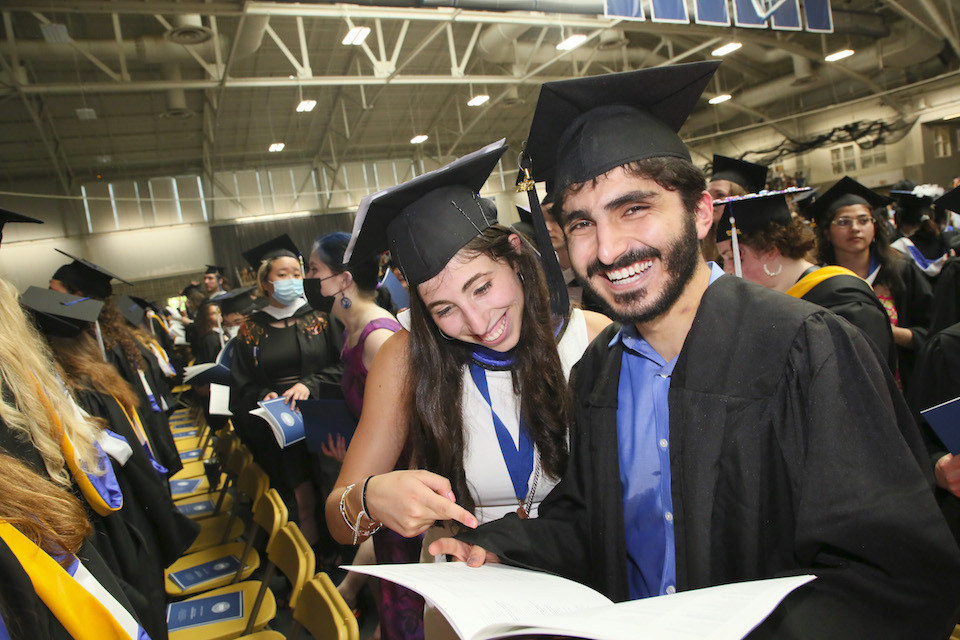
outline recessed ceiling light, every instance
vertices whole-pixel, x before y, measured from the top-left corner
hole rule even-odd
[[[490,96],[486,94],[479,94],[472,97],[467,103],[468,106],[480,106],[490,100]]]
[[[342,44],[358,46],[362,44],[371,31],[370,27],[360,26],[356,26],[351,29],[342,41]]]
[[[410,144],[421,144],[427,140],[428,136],[424,134],[419,134],[410,139]]]
[[[317,104],[316,100],[305,99],[300,101],[296,108],[297,113],[309,112],[313,110]]]
[[[835,52],[829,55],[825,56],[824,60],[828,62],[832,62],[840,60],[854,55],[854,50],[850,49],[846,49]]]
[[[742,47],[742,43],[736,42],[731,42],[712,51],[711,55],[718,57],[720,57],[737,50]]]
[[[283,150],[285,146],[285,143],[279,142],[277,143],[272,143],[269,147],[268,152],[279,152]]]
[[[584,34],[572,34],[556,46],[556,50],[564,51],[573,49],[579,46],[585,42],[588,37]]]
[[[721,94],[723,95],[718,95],[710,99],[708,103],[715,105],[729,100],[733,97],[729,94]]]

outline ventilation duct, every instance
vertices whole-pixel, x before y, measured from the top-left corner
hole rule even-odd
[[[209,41],[212,37],[212,31],[202,24],[201,16],[196,14],[189,14],[187,15],[179,15],[174,18],[174,28],[168,31],[164,34],[164,38],[170,42],[182,45],[194,45],[203,43]]]

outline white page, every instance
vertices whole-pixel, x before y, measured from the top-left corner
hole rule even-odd
[[[550,617],[560,614],[612,604],[607,598],[584,585],[545,573],[515,568],[500,564],[490,564],[477,568],[468,567],[464,562],[430,563],[348,566],[346,569],[387,579],[416,591],[443,613],[460,637],[468,640],[476,636],[484,627],[496,622],[508,622],[541,614]]]
[[[228,416],[233,415],[229,408],[230,398],[230,386],[213,383],[210,386],[209,414],[213,415]]]
[[[741,640],[771,613],[790,592],[812,580],[815,576],[798,576],[737,583],[682,592],[676,594],[637,600],[577,613],[552,617],[538,622],[532,615],[527,621],[543,632],[602,640]],[[498,625],[484,630],[499,637],[530,634],[529,627],[516,626],[512,629]]]

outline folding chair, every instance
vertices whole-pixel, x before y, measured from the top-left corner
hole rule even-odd
[[[223,587],[168,605],[168,624],[175,627],[182,623],[180,616],[188,617],[192,612],[201,610],[228,613],[230,598],[239,596],[238,616],[214,621],[207,624],[195,624],[186,628],[173,628],[169,634],[169,640],[231,640],[266,626],[276,616],[276,599],[267,586],[278,567],[291,583],[290,604],[295,608],[303,587],[315,570],[315,557],[309,548],[296,524],[289,521],[275,536],[267,550],[268,565],[262,581],[247,581]]]
[[[206,469],[203,462],[199,460],[200,472],[197,476],[183,476],[183,470],[170,479],[171,494],[174,500],[179,500],[205,494],[210,493],[209,479],[206,475]],[[229,461],[232,454],[240,445],[238,438],[230,433],[217,439],[214,446],[214,451],[217,459],[224,468],[228,467]],[[226,487],[231,479],[229,473],[221,473],[218,487]]]
[[[201,551],[183,556],[165,570],[165,587],[167,595],[173,598],[179,598],[207,591],[230,584],[235,584],[249,577],[260,565],[260,556],[254,545],[261,529],[266,535],[267,548],[277,533],[288,522],[288,510],[276,490],[272,489],[260,496],[254,509],[252,521],[252,531],[248,532],[245,542],[235,542],[217,545]],[[236,562],[236,571],[226,571]]]
[[[180,499],[174,499],[175,506],[183,513],[194,519],[201,519],[211,517],[230,510],[233,504],[233,498],[228,491],[232,483],[246,466],[252,462],[252,455],[246,447],[240,446],[231,453],[225,468],[227,477],[216,498],[211,493]]]
[[[186,552],[187,554],[232,541],[239,537],[244,530],[244,525],[247,520],[244,516],[246,506],[250,505],[251,511],[269,487],[269,478],[256,463],[249,461],[241,472],[236,484],[237,499],[231,498],[233,503],[229,513],[221,513],[199,520],[201,527],[199,534]]]
[[[358,622],[327,574],[321,572],[308,581],[301,592],[300,599],[293,612],[293,622],[286,634],[270,630],[261,631],[250,635],[242,636],[242,640],[296,640],[302,627],[314,638],[326,640],[359,640]]]

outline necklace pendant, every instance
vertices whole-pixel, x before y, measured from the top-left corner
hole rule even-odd
[[[520,519],[529,519],[529,514],[526,508],[523,504],[520,504],[517,510],[517,514]]]

